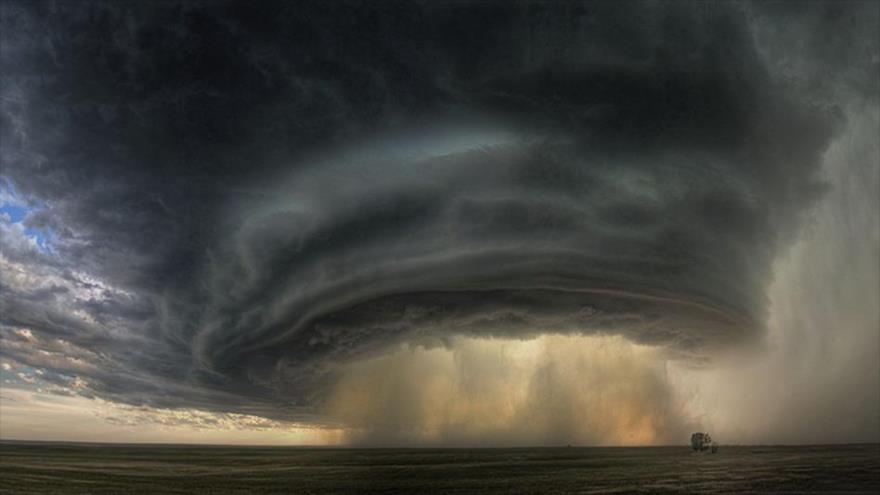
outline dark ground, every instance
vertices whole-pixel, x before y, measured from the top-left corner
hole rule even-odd
[[[877,493],[880,486],[880,445],[785,447],[724,447],[716,454],[696,454],[684,447],[633,448],[418,449],[347,449],[246,447],[167,446],[0,442],[0,493],[298,493],[525,493],[668,492],[735,493],[775,492],[792,493]]]

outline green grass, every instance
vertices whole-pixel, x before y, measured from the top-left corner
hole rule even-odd
[[[0,493],[298,493],[513,493],[672,492],[733,493],[756,492],[851,492],[874,493],[880,484],[880,445],[795,447],[726,447],[717,454],[695,454],[685,447],[641,448],[456,449],[352,449],[120,445],[0,442]]]

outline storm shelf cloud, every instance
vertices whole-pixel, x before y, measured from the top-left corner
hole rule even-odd
[[[799,10],[788,4],[623,2],[396,2],[372,4],[269,2],[8,2],[2,2],[2,151],[1,200],[25,215],[0,214],[2,236],[1,358],[44,373],[40,379],[81,395],[131,405],[249,415],[313,425],[331,424],[352,368],[415,344],[426,354],[464,339],[530,340],[549,334],[604,336],[659,349],[683,363],[702,367],[721,351],[759,345],[765,336],[775,264],[798,240],[832,187],[822,167],[829,148],[852,129],[851,109],[878,105],[876,3],[830,3]],[[783,18],[789,31],[767,29]],[[834,31],[835,47],[818,47]]]

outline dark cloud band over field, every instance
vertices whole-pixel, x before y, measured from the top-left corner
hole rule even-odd
[[[823,153],[847,124],[844,107],[854,101],[877,102],[877,40],[866,41],[877,21],[876,4],[826,4],[801,13],[780,5],[629,3],[391,3],[387,4],[198,2],[3,2],[2,7],[2,190],[29,212],[21,222],[3,217],[2,354],[13,361],[45,370],[44,378],[68,387],[75,376],[85,381],[76,392],[131,404],[244,413],[322,423],[318,409],[341,366],[405,343],[444,345],[457,336],[528,338],[549,332],[619,334],[634,342],[662,346],[681,358],[703,360],[719,349],[761,340],[767,313],[766,291],[775,258],[796,240],[812,209],[828,190],[820,175]],[[839,45],[820,49],[818,40],[835,31]],[[779,35],[765,29],[779,19],[793,19]]]

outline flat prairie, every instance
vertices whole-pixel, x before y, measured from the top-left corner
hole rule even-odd
[[[717,454],[695,453],[684,447],[597,448],[423,449],[369,449],[161,445],[123,445],[0,441],[0,494],[46,493],[121,494],[133,493],[295,493],[299,494],[322,493],[536,493],[877,493],[880,486],[880,444],[856,445],[773,447],[723,446]]]

